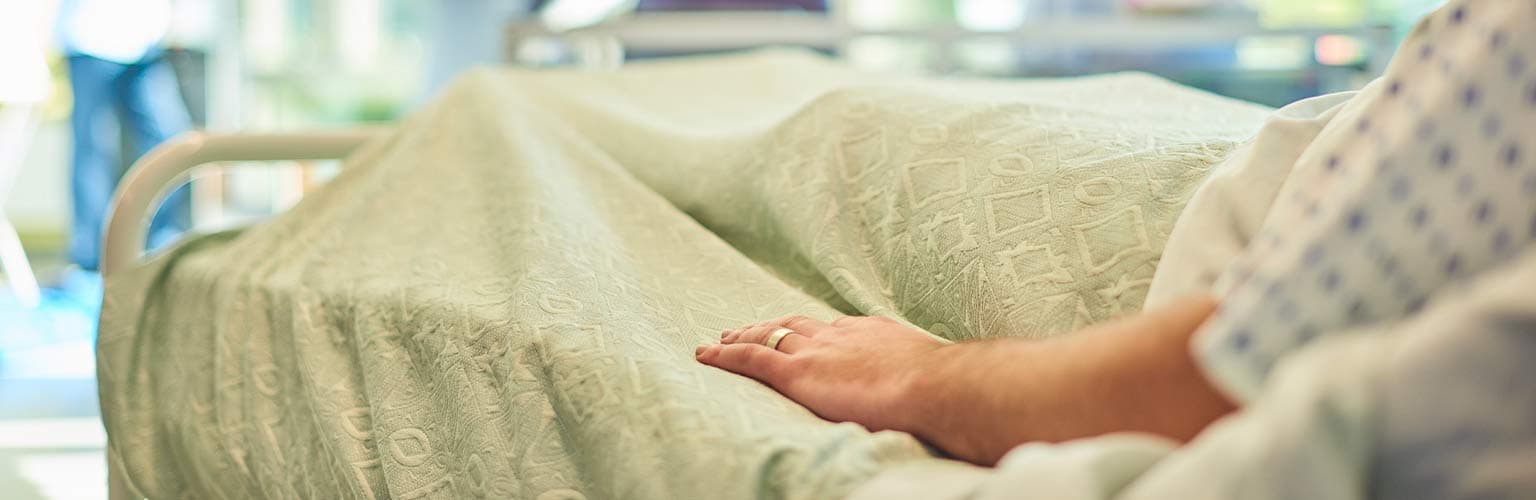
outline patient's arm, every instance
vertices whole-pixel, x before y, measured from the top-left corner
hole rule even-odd
[[[789,318],[723,333],[722,344],[699,347],[697,358],[702,362],[760,380],[829,420],[857,422],[873,430],[891,429],[910,432],[961,459],[990,466],[1017,444],[1032,441],[1059,441],[1119,431],[1146,431],[1183,442],[1235,407],[1201,375],[1189,351],[1189,338],[1215,307],[1209,298],[1195,298],[1087,329],[1076,334],[1047,340],[1003,339],[943,345],[924,334],[883,318],[841,318],[830,325],[804,318]],[[804,334],[786,336],[776,352],[761,344],[781,324]]]

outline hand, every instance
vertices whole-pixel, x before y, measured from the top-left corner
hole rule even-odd
[[[701,346],[696,351],[698,361],[759,380],[828,420],[856,422],[871,430],[907,431],[959,459],[991,466],[1017,444],[1035,441],[1056,442],[1128,430],[1158,435],[1183,442],[1198,434],[1207,424],[1236,409],[1202,374],[1189,350],[1190,338],[1216,305],[1209,297],[1194,297],[1096,326],[1075,334],[1044,340],[1005,338],[950,345],[884,317],[842,317],[830,325],[803,317],[789,317],[722,333],[722,344]],[[781,339],[777,350],[767,348],[763,341],[781,326],[797,332]]]
[[[859,423],[872,431],[895,430],[917,433],[915,415],[908,401],[912,385],[922,374],[924,361],[945,344],[933,337],[884,317],[842,317],[829,324],[801,316],[791,316],[722,332],[721,344],[700,346],[695,353],[700,362],[752,378],[768,385],[826,419]],[[765,340],[779,327],[795,330],[780,341],[777,350],[766,347]]]

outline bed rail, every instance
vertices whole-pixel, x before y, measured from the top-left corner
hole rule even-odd
[[[181,176],[196,167],[209,163],[231,161],[250,162],[337,159],[345,156],[362,144],[387,132],[387,128],[357,128],[311,133],[257,134],[220,134],[201,132],[184,133],[159,146],[135,163],[122,180],[110,205],[103,243],[103,252],[100,266],[104,276],[134,266],[143,257],[149,216]]]

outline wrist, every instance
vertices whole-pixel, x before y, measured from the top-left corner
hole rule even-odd
[[[970,343],[944,345],[931,351],[914,364],[904,384],[895,411],[901,414],[900,420],[903,430],[957,458],[977,462],[984,453],[977,447],[977,436],[971,436],[969,431],[979,427],[967,415],[978,410],[978,402],[970,392],[971,385],[967,376],[975,372],[975,366],[967,366],[970,352],[977,346]]]
[[[941,404],[934,401],[943,391],[939,390],[939,366],[951,345],[946,345],[934,349],[919,357],[917,361],[911,365],[898,385],[896,399],[889,409],[896,415],[901,430],[925,438],[932,431],[933,421]]]

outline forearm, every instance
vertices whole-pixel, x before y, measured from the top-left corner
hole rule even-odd
[[[1193,437],[1210,422],[1231,411],[1235,407],[1211,387],[1195,365],[1188,348],[1190,337],[1213,309],[1213,301],[1203,298],[1183,301],[1168,307],[1092,328],[1075,335],[1042,341],[1007,339],[958,344],[938,349],[927,361],[911,389],[912,420],[909,426],[916,434],[962,459],[990,465],[1016,445],[1031,441],[1060,441],[1120,431],[1149,432],[1182,441]]]

